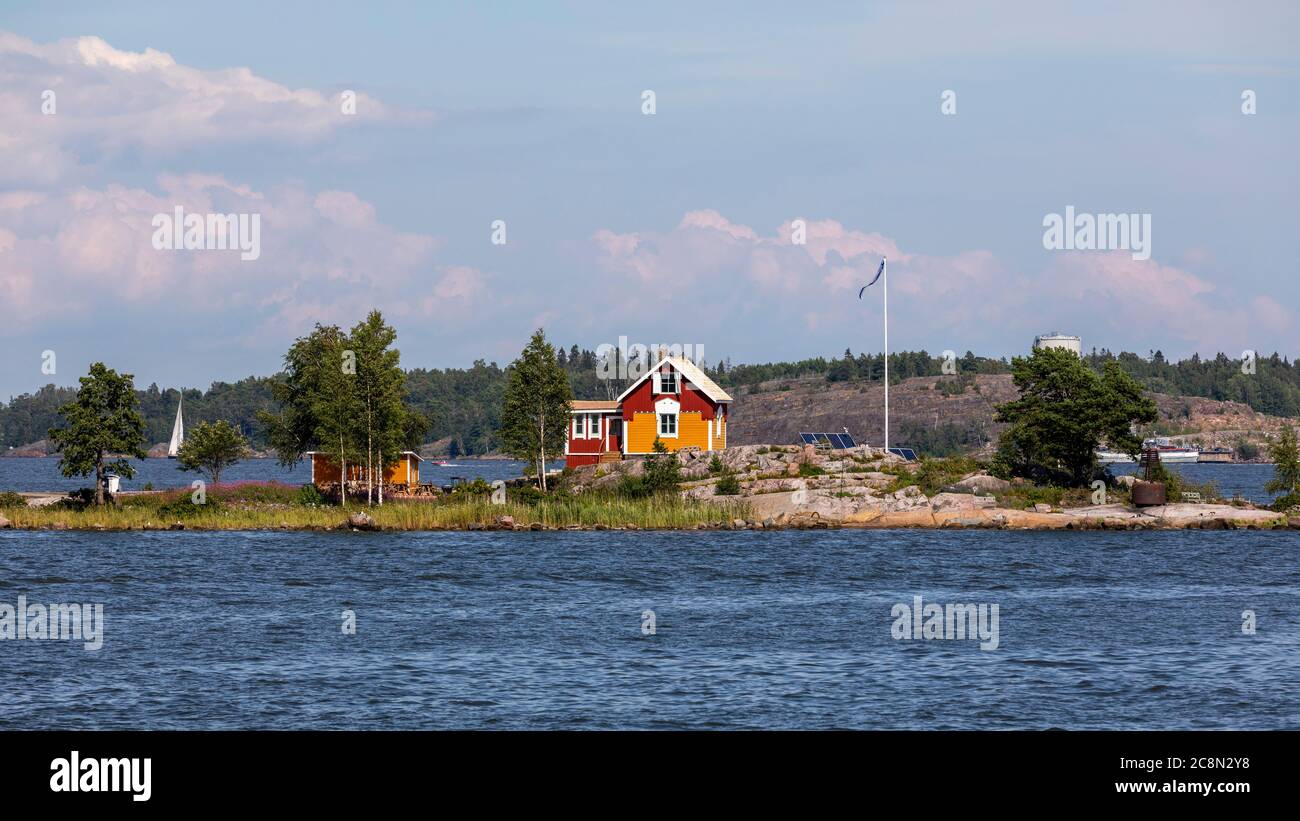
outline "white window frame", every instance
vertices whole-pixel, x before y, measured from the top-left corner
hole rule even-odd
[[[659,438],[667,438],[674,439],[678,438],[679,426],[679,413],[657,413],[657,429]],[[672,419],[672,432],[664,432],[664,421]]]
[[[658,373],[656,381],[656,392],[676,395],[681,393],[681,375],[672,369]],[[670,377],[672,382],[672,390],[666,389],[664,385],[664,377]]]
[[[577,439],[586,437],[585,430],[585,414],[574,414],[572,429],[572,438]]]
[[[601,439],[601,425],[600,420],[602,416],[598,413],[591,413],[586,415],[588,417],[586,438],[591,439]]]

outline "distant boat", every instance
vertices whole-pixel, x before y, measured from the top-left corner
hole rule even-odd
[[[1194,463],[1198,461],[1200,454],[1199,448],[1177,446],[1172,444],[1168,438],[1161,437],[1143,441],[1143,449],[1154,449],[1159,453],[1161,462],[1165,464]],[[1101,464],[1114,464],[1133,463],[1137,461],[1127,453],[1105,449],[1096,451],[1097,460]]]
[[[184,441],[184,429],[182,413],[183,399],[183,395],[178,405],[177,412],[167,454],[168,458],[177,458],[178,452]]]
[[[1134,463],[1136,460],[1128,454],[1123,452],[1110,450],[1097,450],[1096,457],[1099,464],[1113,464]]]

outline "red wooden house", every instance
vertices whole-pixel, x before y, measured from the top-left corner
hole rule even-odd
[[[732,398],[690,361],[681,357],[665,357],[630,386],[614,401],[573,401],[565,455],[567,466],[572,467],[652,453],[656,437],[671,451],[693,446],[709,451],[724,449],[726,444],[726,417]]]

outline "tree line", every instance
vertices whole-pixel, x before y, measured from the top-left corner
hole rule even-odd
[[[1140,355],[1093,350],[1082,359],[1098,375],[1111,360],[1142,386],[1154,392],[1240,402],[1260,412],[1281,416],[1300,417],[1300,362],[1292,362],[1276,353],[1256,359],[1253,373],[1242,373],[1242,360],[1224,355],[1203,359],[1196,355],[1172,364],[1158,350]],[[507,382],[507,368],[479,359],[468,368],[416,369],[404,371],[405,402],[429,421],[422,442],[450,440],[449,451],[453,457],[502,451],[501,409]],[[262,450],[272,446],[261,414],[281,411],[275,388],[288,377],[284,372],[270,377],[251,376],[233,383],[217,382],[206,390],[184,389],[186,424],[228,420],[251,445]],[[843,356],[734,366],[728,358],[703,368],[720,386],[757,392],[764,381],[818,377],[831,382],[876,381],[883,379],[884,360],[882,355],[845,351]],[[50,385],[0,404],[0,446],[14,447],[41,440],[58,421],[58,409],[75,397],[76,389]],[[573,397],[580,399],[613,399],[628,383],[627,379],[602,380],[596,352],[576,346],[554,348],[556,363],[568,376]],[[152,384],[136,393],[147,443],[167,441],[182,391]],[[918,376],[941,376],[945,360],[924,351],[890,353],[891,383]],[[1012,365],[1004,359],[982,357],[968,351],[953,362],[958,374],[1009,374]],[[956,445],[961,434],[954,432],[945,435],[942,449]]]

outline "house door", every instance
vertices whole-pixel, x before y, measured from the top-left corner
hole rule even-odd
[[[618,417],[607,417],[608,431],[608,451],[620,451],[623,424],[623,420]]]

